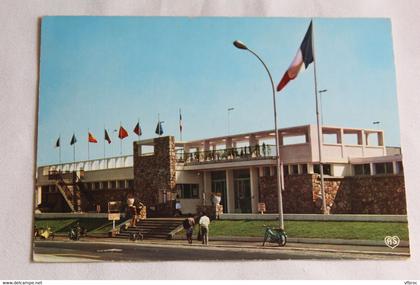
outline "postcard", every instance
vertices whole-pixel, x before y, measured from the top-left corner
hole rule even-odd
[[[33,261],[38,262],[165,261],[180,260],[368,259],[405,259],[410,257],[403,161],[400,140],[391,23],[389,19],[341,18],[115,17],[71,16],[48,16],[41,19],[39,100],[33,243]]]

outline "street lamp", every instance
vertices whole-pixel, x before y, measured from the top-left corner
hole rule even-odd
[[[270,72],[267,66],[264,62],[255,52],[251,50],[242,42],[238,40],[234,40],[233,45],[237,48],[242,50],[246,50],[253,54],[262,64],[267,72],[270,80],[272,89],[273,105],[274,112],[275,138],[276,149],[277,171],[277,178],[278,202],[279,216],[280,228],[284,230],[283,204],[282,201],[282,185],[283,181],[281,169],[280,155],[279,146],[279,137],[277,123],[277,113],[276,106],[275,89],[272,77]]]
[[[324,90],[320,90],[318,91],[320,95],[320,99],[321,115],[321,123],[322,127],[324,125],[323,118],[323,112],[322,97],[322,93],[324,93],[328,91],[327,89],[322,89]]]
[[[231,107],[227,109],[228,117],[228,135],[230,135],[230,112],[234,110],[234,109],[235,108]]]

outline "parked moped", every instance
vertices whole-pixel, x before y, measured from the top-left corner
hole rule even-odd
[[[45,229],[41,228],[39,229],[35,227],[34,232],[34,237],[35,239],[39,238],[43,240],[51,239],[53,240],[55,236],[55,235],[52,231],[50,227],[48,227]]]
[[[264,246],[266,242],[275,243],[276,243],[280,246],[285,246],[287,242],[287,236],[286,232],[282,229],[279,228],[279,229],[274,228],[264,225],[266,229],[265,232],[264,238],[263,245]]]

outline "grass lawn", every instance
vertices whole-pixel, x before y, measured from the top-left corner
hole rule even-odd
[[[285,227],[288,237],[297,238],[322,238],[345,239],[383,240],[385,236],[393,236],[397,235],[402,240],[408,240],[408,228],[407,223],[379,222],[355,222],[315,221],[285,221]],[[210,223],[210,236],[236,236],[259,237],[263,237],[265,229],[263,225],[265,224],[269,226],[278,227],[278,221],[232,220],[217,220]],[[198,227],[195,227],[195,235],[196,233]],[[184,230],[180,232],[184,235]]]
[[[52,232],[56,232],[60,231],[69,226],[77,221],[77,219],[37,219],[39,220],[35,220],[35,224],[38,229],[40,228],[44,228],[51,227]]]
[[[84,228],[89,232],[93,231],[94,232],[102,232],[101,229],[105,229],[105,233],[108,228],[112,228],[112,222],[106,219],[90,218],[80,218],[78,219],[41,219],[35,220],[35,225],[39,228],[44,228],[51,227],[53,232],[63,233],[67,233],[73,225],[77,222],[79,222],[79,225]]]

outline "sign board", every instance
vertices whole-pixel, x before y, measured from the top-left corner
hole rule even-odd
[[[266,210],[266,204],[264,203],[258,203],[258,213],[259,211],[262,215]]]
[[[119,220],[120,220],[120,213],[108,213],[108,220],[112,221]]]

